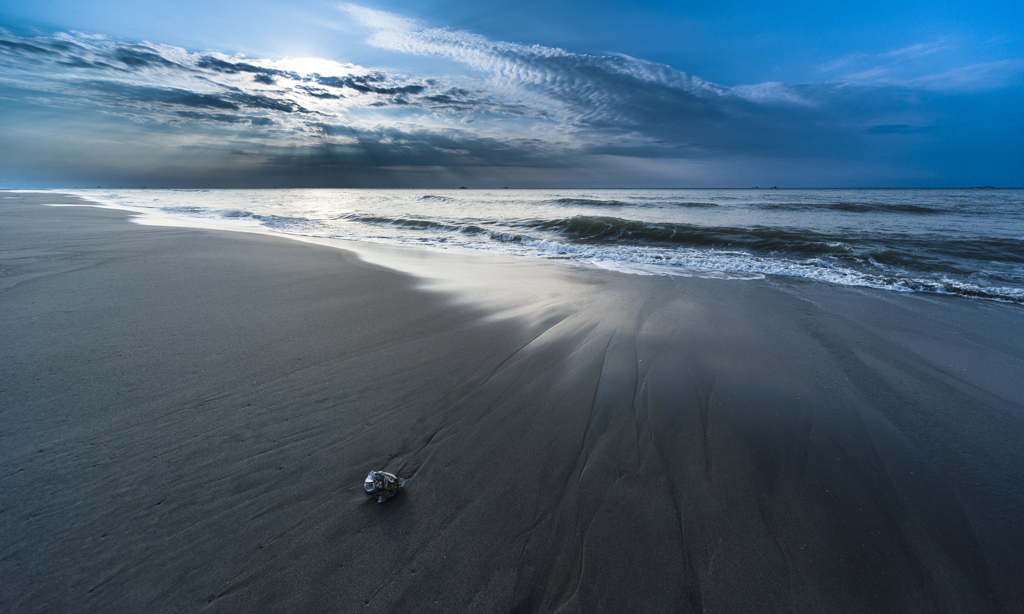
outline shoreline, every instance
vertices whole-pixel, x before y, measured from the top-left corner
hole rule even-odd
[[[123,211],[40,207],[63,196],[0,199],[3,441],[0,531],[5,537],[0,605],[5,611],[193,609],[208,603],[224,611],[260,609],[486,611],[917,610],[1019,611],[1024,603],[1024,450],[1024,316],[1016,305],[775,279],[743,281],[638,276],[530,262],[471,262],[439,253],[421,258],[423,271],[449,267],[431,283],[360,260],[352,251],[296,242],[292,237],[129,224]],[[367,470],[384,468],[410,480],[404,493],[379,506],[360,491]]]
[[[519,232],[517,224],[486,223],[481,227],[469,217],[464,220],[468,225],[451,237],[444,234],[406,235],[389,226],[390,221],[401,228],[409,215],[418,224],[434,219],[430,212],[413,210],[360,214],[358,204],[338,209],[342,214],[337,219],[349,219],[351,223],[332,223],[332,214],[296,211],[293,219],[287,211],[278,211],[278,205],[254,195],[261,191],[225,190],[231,197],[200,198],[187,190],[180,194],[175,205],[174,190],[139,190],[138,196],[99,190],[81,190],[73,195],[95,202],[98,206],[133,212],[134,223],[261,233],[360,251],[365,258],[390,266],[390,261],[407,263],[412,259],[401,256],[403,250],[413,253],[431,252],[462,256],[467,262],[477,258],[522,258],[535,261],[553,261],[586,268],[630,274],[749,280],[776,278],[792,278],[826,282],[844,287],[874,288],[893,292],[965,297],[1020,305],[1024,299],[1020,289],[1004,277],[1004,285],[978,281],[963,275],[962,266],[985,266],[979,262],[959,262],[952,268],[960,272],[940,276],[916,270],[911,264],[893,271],[876,267],[865,269],[858,263],[830,260],[834,246],[843,246],[843,239],[818,229],[819,241],[804,245],[796,238],[800,255],[743,249],[731,250],[726,246],[697,252],[680,246],[680,250],[664,252],[665,246],[624,243],[616,244],[564,241],[556,237],[550,241],[531,236],[520,242],[506,235]],[[594,212],[577,212],[559,221],[571,225],[581,216],[588,220],[580,232],[599,231],[605,219]],[[905,246],[896,249],[897,255],[880,256],[869,251],[853,261],[910,257]],[[677,223],[656,217],[639,224],[652,226],[641,231],[660,233],[662,221],[672,227]],[[444,214],[433,221],[450,230],[459,226],[459,213],[453,218]],[[728,215],[707,229],[713,234],[729,230]],[[496,242],[465,239],[481,233],[485,235],[497,233],[503,237]],[[823,241],[829,244],[822,261],[802,251],[820,249]],[[317,190],[282,190],[301,201]],[[982,279],[1011,273],[998,267],[983,272]],[[619,232],[632,233],[633,219],[606,218],[627,224]],[[387,227],[382,236],[359,222],[369,214],[370,228]],[[555,202],[570,201],[578,204],[592,201],[584,198],[558,198]],[[337,196],[343,202],[348,198],[360,199],[346,192]],[[740,232],[740,243],[755,239]],[[930,254],[950,258],[957,263],[953,254]],[[161,201],[160,208],[153,208],[151,201]],[[180,206],[193,213],[182,215]],[[426,194],[420,198],[445,198]],[[413,270],[414,274],[422,277],[425,272]],[[301,220],[298,227],[291,226],[295,220]],[[204,216],[192,215],[203,210]],[[694,229],[683,228],[684,234]]]

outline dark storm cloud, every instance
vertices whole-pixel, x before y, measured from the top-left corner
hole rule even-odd
[[[179,117],[189,120],[196,121],[216,122],[234,124],[243,123],[248,119],[243,116],[220,113],[206,113],[190,111],[177,111],[175,114]]]
[[[117,67],[107,63],[99,61],[88,61],[80,57],[70,57],[60,61],[59,64],[71,68],[98,69],[117,69]]]
[[[263,109],[288,113],[298,112],[307,113],[308,111],[293,101],[285,100],[257,94],[233,93],[228,95],[230,99],[246,107],[257,109]]]
[[[22,42],[0,39],[0,50],[7,50],[20,53],[43,54],[54,54],[53,50],[39,46]]]
[[[286,113],[305,112],[301,107],[289,101],[275,99],[267,96],[234,92],[228,92],[220,94],[205,94],[181,89],[131,85],[125,83],[110,81],[90,81],[81,83],[85,87],[92,88],[97,92],[122,101],[199,108],[207,108],[238,111],[243,108],[272,110]]]
[[[340,94],[334,94],[323,89],[309,86],[299,85],[295,87],[296,89],[303,91],[308,95],[318,99],[333,100],[344,98],[344,96]]]
[[[146,103],[151,103],[198,108],[206,108],[232,110],[240,110],[239,105],[218,95],[204,94],[178,89],[134,85],[112,81],[88,81],[80,84],[82,87],[91,89],[98,93],[123,102]]]
[[[306,172],[329,174],[335,170],[386,168],[432,168],[443,167],[467,169],[480,168],[534,168],[540,166],[550,169],[565,168],[573,163],[563,149],[554,147],[539,138],[504,139],[483,137],[459,130],[434,131],[397,129],[355,130],[350,127],[322,124],[317,126],[324,135],[347,137],[347,142],[336,145],[296,150],[266,151],[269,166],[286,167],[301,164]]]
[[[239,115],[223,113],[213,113],[190,111],[177,111],[174,115],[187,120],[197,122],[209,122],[229,124],[245,124],[262,127],[274,125],[274,121],[268,117]]]
[[[144,48],[128,47],[122,47],[116,49],[111,52],[110,57],[115,60],[131,68],[146,67],[160,67],[181,68],[178,64],[167,60],[156,53]]]
[[[417,84],[401,86],[380,85],[388,83],[390,79],[382,73],[375,73],[370,75],[341,77],[323,77],[318,75],[314,77],[317,83],[325,86],[339,88],[349,88],[361,93],[370,93],[386,95],[413,94],[419,94],[426,90],[426,86]]]
[[[248,73],[256,75],[255,81],[273,83],[273,77],[283,77],[298,81],[303,80],[302,76],[295,72],[255,66],[245,62],[235,62],[223,60],[210,56],[203,56],[194,64],[198,68],[225,74],[231,74]]]
[[[209,56],[204,56],[197,61],[196,66],[202,69],[207,69],[222,73],[233,74],[242,72],[266,74],[268,72],[266,68],[261,68],[242,62],[230,62]]]

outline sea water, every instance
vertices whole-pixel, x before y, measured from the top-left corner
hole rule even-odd
[[[413,189],[99,190],[73,191],[91,200],[176,217],[262,227],[277,233],[349,240],[550,259],[630,273],[753,279],[776,275],[907,292],[951,294],[1024,303],[1024,190],[962,189],[906,190],[753,189],[667,190],[420,190]]]

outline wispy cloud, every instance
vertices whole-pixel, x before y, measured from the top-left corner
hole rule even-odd
[[[932,41],[927,41],[876,54],[852,53],[817,66],[818,71],[829,76],[831,81],[864,86],[896,86],[918,89],[946,91],[974,91],[1004,87],[1012,84],[1024,74],[1024,59],[1009,59],[986,62],[964,63],[960,55],[953,53],[960,44],[948,39]]]
[[[138,146],[163,146],[166,157],[182,151],[182,167],[189,167],[199,150],[204,164],[246,169],[272,169],[284,176],[289,165],[301,165],[302,171],[350,177],[376,169],[412,174],[487,168],[528,169],[537,175],[571,167],[606,168],[608,158],[636,161],[622,168],[671,168],[670,160],[723,164],[725,160],[837,160],[868,156],[876,141],[921,138],[943,113],[920,102],[921,91],[971,91],[1024,72],[1021,60],[1008,60],[931,72],[899,73],[900,66],[941,55],[949,44],[943,40],[917,44],[881,54],[850,54],[820,67],[826,82],[798,84],[773,82],[725,87],[664,65],[620,54],[593,56],[556,48],[494,40],[474,33],[442,28],[366,7],[345,4],[343,11],[365,30],[367,45],[399,54],[445,60],[442,70],[411,75],[322,58],[250,58],[213,52],[196,52],[157,43],[121,41],[77,32],[27,37],[0,30],[0,105],[33,121],[71,122],[85,132],[90,121],[108,131],[115,123]]]
[[[915,44],[881,54],[881,57],[894,58],[899,58],[903,57],[910,58],[916,58],[932,54],[953,46],[942,39],[941,41],[924,42]]]
[[[562,49],[497,41],[469,32],[429,27],[416,21],[398,17],[389,13],[354,5],[344,5],[344,9],[372,33],[367,42],[375,47],[412,55],[443,57],[462,64],[486,78],[490,88],[499,89],[523,102],[548,107],[554,102],[563,121],[583,124],[606,120],[627,122],[644,111],[625,113],[623,108],[670,102],[679,105],[680,109],[717,107],[734,100],[746,98],[752,89],[731,89],[699,78],[668,66],[623,55],[595,56],[573,53]],[[758,90],[757,97],[761,102],[779,101],[788,103],[799,99],[796,94],[783,88]]]

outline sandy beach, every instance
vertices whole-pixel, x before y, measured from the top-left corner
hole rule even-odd
[[[7,612],[273,611],[319,612],[1024,612],[1024,307],[994,301],[849,288],[794,279],[744,281],[632,275],[548,263],[483,261],[495,284],[534,292],[490,293],[471,283],[458,287],[458,260],[432,254],[425,269],[449,267],[444,288],[334,247],[257,234],[132,224],[128,212],[76,206],[74,196],[0,191],[0,610]],[[382,505],[365,496],[361,481],[374,468],[409,479],[402,493]]]

